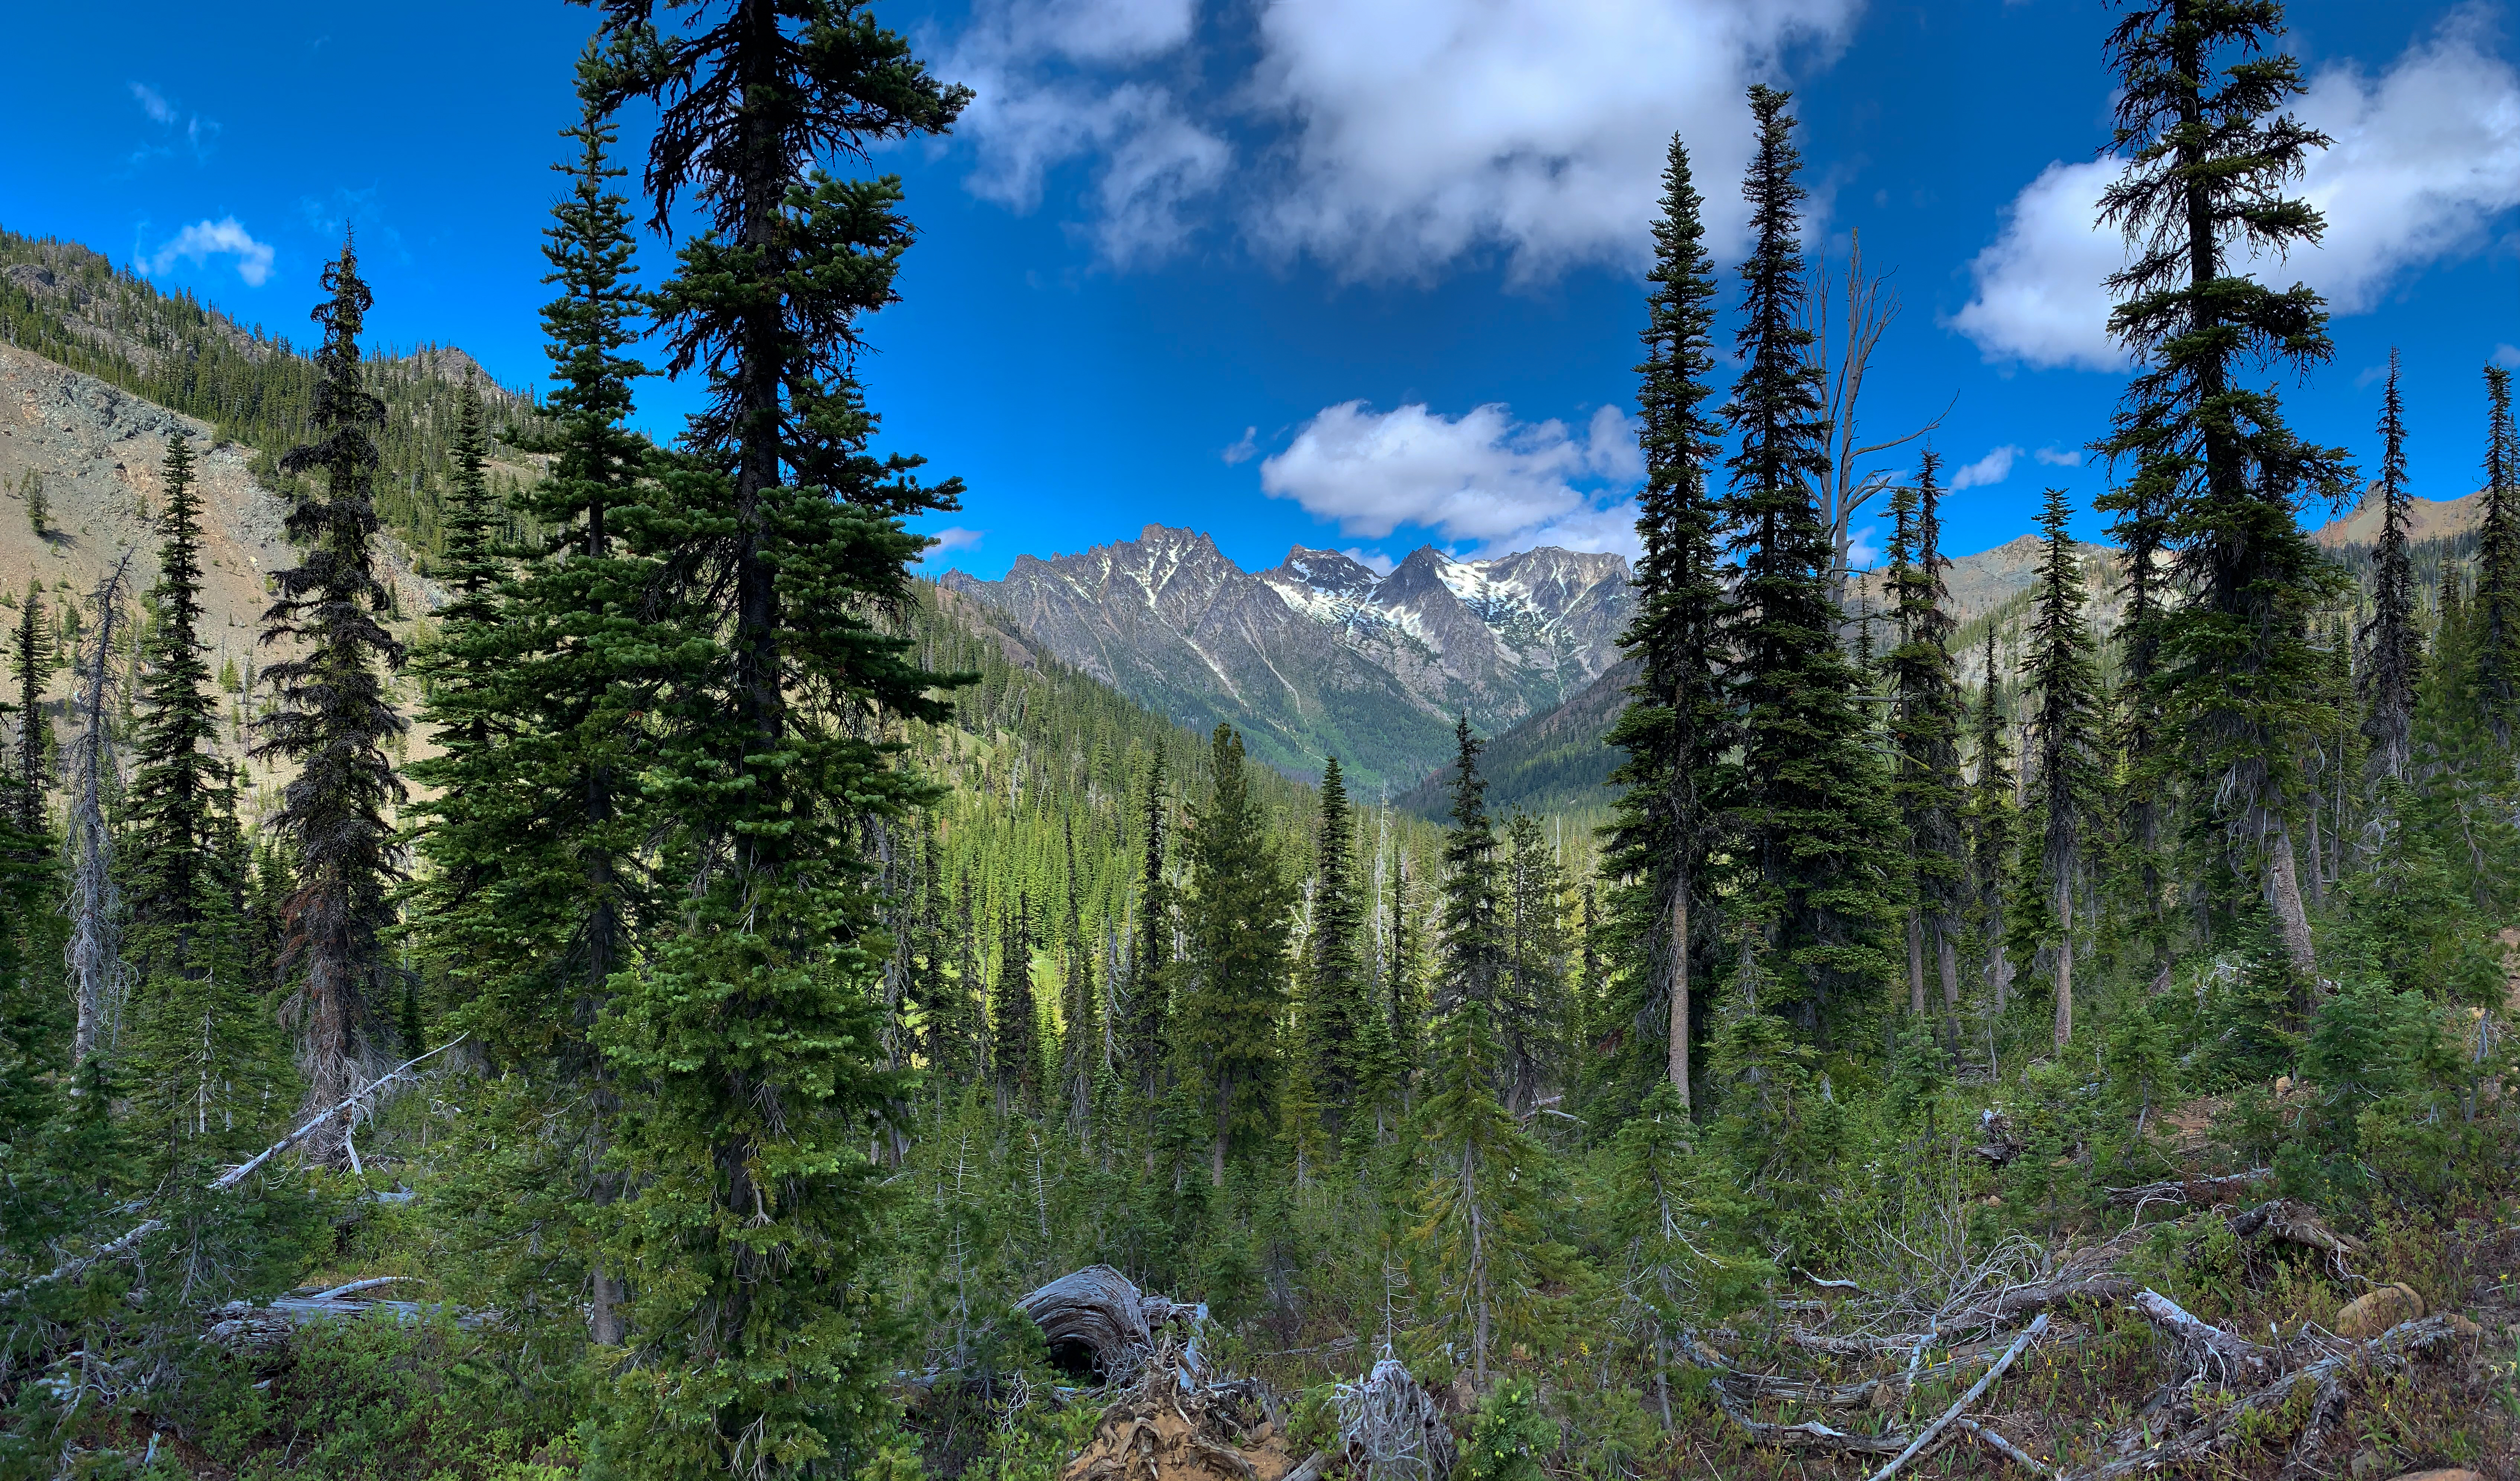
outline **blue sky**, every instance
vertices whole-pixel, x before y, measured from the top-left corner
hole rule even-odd
[[[877,11],[980,97],[953,139],[889,151],[922,233],[865,372],[890,448],[920,452],[971,488],[936,561],[994,575],[1018,554],[1077,550],[1157,521],[1204,528],[1246,566],[1274,564],[1294,542],[1393,559],[1428,541],[1462,554],[1551,542],[1617,549],[1635,458],[1627,425],[1645,231],[1664,139],[1688,137],[1729,263],[1747,136],[1739,90],[1761,77],[1797,89],[1820,254],[1841,269],[1852,239],[1903,300],[1860,407],[1868,433],[1902,433],[1950,409],[1934,443],[1970,481],[1952,501],[1952,548],[1973,551],[2027,530],[2041,486],[2059,481],[2087,503],[2103,473],[2071,459],[2101,430],[2122,376],[2097,329],[2116,245],[2088,224],[2109,97],[2098,47],[2110,15],[2095,3],[1987,0],[899,0]],[[11,22],[22,66],[0,100],[0,226],[78,240],[300,339],[322,259],[356,222],[377,286],[379,341],[460,343],[510,384],[541,379],[539,245],[571,105],[567,67],[593,17],[567,4],[216,8],[140,0],[102,22],[73,6],[26,9]],[[2520,360],[2520,86],[2506,14],[2491,6],[2295,0],[2293,45],[2314,84],[2301,112],[2338,140],[2304,187],[2330,211],[2329,246],[2269,272],[2308,278],[2337,304],[2335,363],[2287,395],[2304,430],[2371,457],[2377,369],[2394,343],[2405,351],[2417,491],[2442,498],[2472,490],[2482,447],[2482,364]],[[643,422],[669,434],[692,396],[660,381],[643,389]]]

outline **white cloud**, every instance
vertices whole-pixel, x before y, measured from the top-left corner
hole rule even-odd
[[[1868,571],[1882,560],[1883,552],[1876,539],[1878,525],[1867,525],[1854,532],[1849,545],[1848,561],[1850,568]]]
[[[2046,466],[2070,468],[2082,466],[2083,450],[2079,448],[2065,447],[2041,447],[2032,454],[2038,463]]]
[[[213,223],[207,219],[186,227],[158,249],[148,266],[153,273],[162,275],[170,271],[179,257],[200,264],[214,255],[234,255],[239,276],[247,285],[259,287],[267,280],[274,263],[274,247],[256,240],[231,215]]]
[[[1980,459],[1958,469],[1952,476],[1949,487],[1954,491],[2002,483],[2008,478],[2014,463],[2023,451],[2018,446],[2004,445],[1994,449]],[[2043,453],[2039,459],[2043,462],[2052,461]]]
[[[1287,449],[1261,462],[1262,489],[1273,497],[1292,499],[1318,518],[1335,520],[1342,532],[1378,540],[1404,524],[1437,531],[1449,542],[1480,542],[1493,551],[1556,543],[1589,550],[1623,549],[1632,541],[1633,508],[1610,505],[1611,495],[1642,477],[1642,462],[1630,418],[1613,406],[1598,410],[1580,434],[1554,419],[1533,424],[1515,422],[1505,405],[1494,402],[1450,419],[1418,403],[1377,413],[1359,400],[1328,407],[1299,428]]]
[[[1718,245],[1733,245],[1746,210],[1732,187],[1752,150],[1743,87],[1774,72],[1778,53],[1791,43],[1841,40],[1860,5],[1853,0],[1277,0],[1261,12],[1262,56],[1253,84],[1258,100],[1293,125],[1292,171],[1258,216],[1263,239],[1315,255],[1351,277],[1415,277],[1484,247],[1504,247],[1518,278],[1540,277],[1575,261],[1642,261],[1669,138],[1685,134]]]
[[[974,194],[1023,212],[1039,206],[1048,171],[1077,157],[1101,156],[1091,197],[1097,208],[1093,234],[1103,255],[1118,262],[1160,256],[1179,246],[1190,230],[1188,206],[1216,188],[1233,155],[1221,135],[1192,122],[1171,86],[1151,80],[1117,80],[1112,72],[1170,53],[1191,39],[1195,0],[982,0],[942,70],[975,89],[959,129],[977,143],[978,162],[966,184]]]
[[[987,532],[956,526],[949,526],[925,533],[929,543],[921,560],[922,563],[935,561],[953,552],[976,547]]]
[[[2498,343],[2491,357],[2496,364],[2507,369],[2520,368],[2520,347],[2507,343]]]
[[[1047,171],[1071,160],[1091,160],[1091,234],[1112,261],[1156,257],[1179,247],[1204,219],[1238,216],[1248,240],[1282,255],[1310,254],[1348,279],[1417,278],[1482,249],[1503,249],[1517,279],[1542,278],[1575,262],[1641,262],[1669,137],[1688,136],[1718,247],[1734,247],[1746,209],[1732,187],[1752,149],[1742,88],[1774,73],[1785,48],[1843,41],[1862,0],[1273,0],[1259,8],[1249,70],[1213,76],[1218,60],[1241,49],[1197,44],[1197,0],[977,0],[971,22],[950,47],[946,72],[973,85],[977,95],[959,131],[978,147],[970,190],[1023,211],[1040,205]],[[1227,121],[1261,131],[1247,161],[1227,142]]]
[[[1378,576],[1386,576],[1396,567],[1397,561],[1383,553],[1359,547],[1350,547],[1339,551],[1342,555],[1372,570]]]
[[[1238,441],[1222,450],[1220,455],[1223,462],[1229,466],[1237,466],[1249,460],[1256,455],[1256,426],[1249,426]]]
[[[128,84],[130,92],[150,120],[162,124],[170,124],[177,120],[178,112],[163,96],[145,84],[134,81]]]
[[[2520,73],[2490,51],[2483,14],[2463,8],[2375,77],[2348,60],[2318,69],[2295,110],[2303,121],[2332,137],[2333,146],[2311,157],[2299,192],[2325,214],[2326,232],[2320,245],[2293,251],[2286,262],[2259,261],[2254,270],[2278,287],[2297,278],[2321,292],[2338,313],[2367,312],[2408,270],[2483,246],[2492,217],[2520,203]],[[1977,292],[1950,322],[1991,360],[2112,370],[2125,364],[2124,352],[2105,333],[2110,303],[2102,280],[2126,260],[2117,232],[2095,226],[2097,198],[2121,165],[2106,159],[2049,166],[2014,199],[2002,233],[1971,264]]]

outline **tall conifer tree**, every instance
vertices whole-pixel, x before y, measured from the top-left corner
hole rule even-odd
[[[1608,740],[1627,754],[1610,781],[1622,790],[1603,872],[1619,883],[1620,930],[1636,960],[1632,1000],[1638,1041],[1660,1049],[1656,1070],[1675,1087],[1684,1110],[1690,1100],[1691,964],[1704,923],[1696,912],[1697,897],[1714,883],[1707,877],[1731,729],[1717,651],[1727,600],[1716,549],[1718,514],[1705,476],[1720,428],[1710,413],[1716,281],[1687,150],[1676,135],[1668,155],[1642,339],[1646,356],[1637,368],[1646,479],[1638,499],[1637,609],[1620,645],[1640,666],[1640,678]]]
[[[299,1032],[310,1104],[332,1106],[351,1092],[353,1078],[380,1067],[379,1012],[389,1001],[382,934],[393,919],[387,885],[399,875],[386,810],[404,798],[403,785],[382,745],[406,728],[385,687],[387,673],[403,664],[404,648],[378,620],[392,599],[374,569],[379,520],[370,495],[383,403],[366,388],[358,337],[373,297],[358,273],[353,245],[348,239],[322,277],[330,297],[311,314],[324,331],[311,421],[316,439],[282,458],[283,472],[316,482],[294,495],[285,525],[303,553],[299,565],[275,573],[279,596],[263,616],[262,643],[297,645],[292,655],[263,670],[275,703],[259,722],[262,738],[252,753],[296,764],[273,824],[292,848],[297,885],[282,912],[288,926],[282,958],[298,979],[289,1011]],[[343,1135],[337,1120],[315,1138],[319,1152],[338,1157]]]
[[[1858,1010],[1896,977],[1881,941],[1895,901],[1894,822],[1856,690],[1856,676],[1838,641],[1841,618],[1829,595],[1831,551],[1811,498],[1827,471],[1823,372],[1810,353],[1815,335],[1806,326],[1799,167],[1787,94],[1760,84],[1749,89],[1759,145],[1741,189],[1750,205],[1751,250],[1739,269],[1745,296],[1736,349],[1743,366],[1724,414],[1738,438],[1725,509],[1740,572],[1726,643],[1739,717],[1742,786],[1728,819],[1750,875],[1743,901],[1771,933],[1774,985],[1804,1027],[1824,1037],[1837,1002]]]
[[[2048,489],[2041,518],[2043,540],[2030,680],[2038,695],[2034,725],[2037,763],[2032,805],[2040,831],[2040,871],[2053,901],[2057,953],[2052,1043],[2061,1050],[2069,1041],[2073,1027],[2074,909],[2090,860],[2092,836],[2100,815],[2100,701],[2080,560],[2068,528],[2072,509],[2063,489]]]
[[[1177,1079],[1196,1091],[1210,1117],[1211,1183],[1222,1187],[1230,1151],[1267,1134],[1273,1125],[1281,1065],[1277,1032],[1285,1005],[1293,889],[1283,877],[1249,775],[1240,736],[1220,724],[1211,740],[1209,798],[1194,816],[1190,845],[1192,874],[1184,914],[1189,954],[1184,965],[1186,993],[1176,1007]]]
[[[2184,602],[2163,618],[2160,680],[2168,722],[2178,729],[2194,797],[2220,824],[2236,864],[2263,875],[2293,968],[2307,978],[2316,965],[2286,816],[2299,800],[2296,755],[2317,675],[2304,622],[2321,585],[2321,561],[2293,516],[2297,499],[2339,492],[2350,472],[2340,452],[2304,442],[2288,428],[2272,391],[2250,388],[2247,365],[2273,360],[2301,373],[2330,357],[2323,301],[2306,286],[2275,292],[2235,271],[2234,255],[2278,254],[2295,243],[2316,243],[2323,227],[2316,208],[2282,192],[2326,139],[2281,111],[2303,88],[2293,58],[2267,50],[2284,28],[2277,0],[2133,0],[2106,43],[2119,83],[2114,143],[2129,162],[2101,199],[2101,219],[2123,230],[2135,260],[2109,281],[2118,300],[2109,329],[2142,365],[2125,393],[2104,452],[2133,464],[2127,516],[2160,522],[2176,552]]]
[[[1141,1098],[1150,1107],[1160,1095],[1169,1043],[1170,996],[1174,972],[1176,903],[1168,866],[1169,806],[1164,751],[1159,745],[1150,756],[1141,807],[1142,828],[1136,943],[1131,957],[1130,1020],[1124,1043],[1129,1062],[1135,1067]]]
[[[948,129],[969,94],[942,83],[857,0],[699,0],[655,26],[652,0],[607,0],[605,103],[656,106],[644,184],[661,227],[688,194],[698,225],[653,302],[671,372],[706,381],[670,490],[676,518],[649,532],[672,578],[660,584],[658,648],[678,657],[658,683],[660,740],[645,773],[652,796],[681,824],[668,848],[687,879],[676,926],[613,1002],[600,1036],[632,1104],[620,1161],[638,1182],[612,1244],[631,1275],[635,1362],[617,1372],[608,1439],[622,1468],[657,1478],[744,1470],[760,1478],[857,1468],[887,1412],[889,1316],[862,1266],[883,1201],[867,1133],[899,1103],[899,1084],[876,1062],[877,905],[859,839],[867,823],[922,803],[927,793],[883,739],[895,719],[941,721],[949,711],[886,616],[910,608],[909,565],[924,543],[902,519],[952,506],[960,485],[922,483],[918,459],[870,451],[876,426],[854,373],[868,315],[894,301],[897,265],[913,239],[897,178],[834,179],[831,163],[863,164],[881,144]]]
[[[1333,1138],[1343,1132],[1360,1096],[1363,1020],[1371,1016],[1362,945],[1363,914],[1354,869],[1354,816],[1335,756],[1325,767],[1315,837],[1314,896],[1302,1002],[1305,1017],[1301,1037],[1311,1055],[1303,1069],[1322,1107],[1325,1125]]]
[[[2478,680],[2484,712],[2498,741],[2508,746],[2520,705],[2520,432],[2515,432],[2509,370],[2490,365],[2485,372],[2489,401],[2489,436],[2485,470],[2485,508],[2478,535],[2478,570],[2473,599],[2473,615],[2478,631]]]
[[[270,1041],[268,1010],[246,968],[241,932],[247,851],[234,815],[232,771],[217,751],[217,699],[200,632],[202,615],[200,510],[191,447],[180,431],[170,438],[164,465],[158,580],[150,595],[157,618],[143,645],[133,776],[124,799],[127,867],[125,953],[140,979],[134,1007],[133,1099],[148,1120],[144,1132],[169,1161],[188,1144],[206,1154],[244,1150],[263,1140],[269,1097],[285,1088],[285,1059]]]
[[[2392,348],[2379,426],[2383,445],[2378,490],[2382,506],[2382,526],[2374,551],[2373,612],[2361,634],[2368,654],[2361,679],[2364,711],[2362,732],[2369,743],[2368,770],[2372,780],[2406,781],[2409,761],[2415,688],[2420,665],[2421,640],[2415,625],[2414,576],[2409,548],[2410,496],[2407,483],[2405,433],[2398,350]]]
[[[1482,747],[1463,717],[1457,719],[1457,752],[1451,784],[1451,824],[1445,838],[1441,946],[1436,1012],[1449,1013],[1462,1001],[1475,1000],[1490,1009],[1489,1031],[1493,1033],[1493,1014],[1499,987],[1508,965],[1496,837],[1485,803],[1485,783],[1476,766]]]
[[[1941,992],[1945,1043],[1957,1043],[1958,997],[1957,951],[1968,871],[1960,821],[1963,802],[1958,744],[1960,715],[1956,667],[1947,643],[1955,624],[1946,610],[1940,537],[1939,456],[1925,451],[1916,484],[1894,492],[1894,543],[1889,577],[1897,641],[1887,660],[1892,701],[1890,728],[1894,786],[1912,869],[1909,883],[1908,966],[1912,1012],[1925,1013],[1924,959],[1928,936],[1932,941]]]
[[[12,636],[13,672],[19,683],[19,734],[14,767],[20,786],[15,798],[16,822],[20,831],[32,836],[42,830],[49,773],[47,762],[48,726],[43,711],[43,691],[49,666],[44,653],[48,638],[39,584],[30,579]]]
[[[2014,773],[2002,701],[2002,678],[1998,669],[1996,632],[1990,623],[1984,643],[1984,681],[1973,725],[1975,772],[1967,803],[1973,917],[1986,959],[1984,966],[1994,1009],[2002,1010],[2012,971],[2006,955],[2005,875],[2015,851]]]

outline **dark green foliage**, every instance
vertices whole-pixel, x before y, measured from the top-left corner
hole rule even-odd
[[[2397,351],[2393,347],[2379,425],[2383,447],[2379,477],[2383,520],[2374,555],[2371,616],[2360,633],[2368,654],[2360,679],[2364,709],[2362,733],[2370,746],[2368,766],[2374,780],[2405,781],[2409,765],[2415,686],[2421,663],[2421,638],[2416,626],[2416,595],[2407,528],[2410,510],[2405,456],[2405,431]]]
[[[132,1043],[129,1073],[137,1125],[158,1169],[197,1183],[202,1167],[258,1150],[291,1102],[292,1078],[266,995],[248,968],[243,913],[248,853],[234,815],[234,778],[217,745],[217,702],[202,638],[200,505],[189,445],[180,432],[170,439],[164,471],[158,579],[148,598],[156,619],[144,639],[133,775],[123,799],[126,923],[123,949],[138,980],[130,1006]]]
[[[1712,392],[1715,278],[1685,145],[1675,136],[1667,160],[1643,340],[1647,357],[1638,368],[1646,481],[1638,498],[1637,613],[1620,641],[1639,670],[1625,708],[1606,739],[1627,757],[1609,779],[1622,789],[1606,851],[1624,968],[1620,1020],[1600,1025],[1635,1047],[1626,1057],[1630,1082],[1669,1079],[1688,1105],[1691,965],[1708,924],[1695,900],[1714,883],[1708,868],[1717,840],[1717,803],[1729,785],[1721,770],[1732,731],[1718,651],[1729,610],[1716,547],[1719,515],[1705,475],[1721,428],[1705,409]]]
[[[2479,632],[2478,678],[2487,717],[2498,739],[2507,744],[2515,718],[2520,715],[2520,431],[2515,431],[2508,369],[2491,365],[2485,369],[2489,408],[2488,449],[2485,464],[2485,506],[2478,535],[2478,565],[2474,601]]]
[[[1001,1097],[1007,1103],[1036,1115],[1042,1108],[1042,1058],[1041,1016],[1034,972],[1034,939],[1030,902],[1019,895],[1001,924],[997,975],[990,992],[994,1065]]]
[[[2068,525],[2072,509],[2062,489],[2048,489],[2041,523],[2045,538],[2030,672],[2025,677],[2038,696],[2031,722],[2036,746],[2030,811],[2037,840],[2034,876],[2042,887],[2059,963],[2055,979],[2054,1041],[2061,1048],[2072,1033],[2075,905],[2085,889],[2102,808],[2101,712],[2092,640],[2085,613],[2085,589]]]
[[[1894,491],[1894,529],[1888,576],[1894,605],[1891,616],[1898,640],[1884,663],[1892,699],[1888,729],[1893,770],[1892,785],[1912,872],[1909,884],[1908,967],[1912,1012],[1926,1012],[1923,961],[1930,938],[1943,993],[1944,1042],[1958,1039],[1957,940],[1967,906],[1968,860],[1961,823],[1963,796],[1958,750],[1960,709],[1956,665],[1948,645],[1955,624],[1946,610],[1940,534],[1939,455],[1926,451],[1916,484]]]
[[[15,821],[20,831],[30,834],[40,830],[49,780],[48,756],[49,727],[44,717],[42,696],[48,667],[43,655],[47,638],[39,585],[30,580],[12,633],[12,670],[19,683],[19,730],[15,759],[15,777],[18,786],[14,800]]]
[[[311,315],[325,332],[311,425],[318,438],[284,457],[283,470],[321,481],[292,502],[286,527],[304,553],[298,565],[275,574],[278,598],[264,615],[263,642],[299,644],[296,653],[263,670],[275,705],[262,719],[254,754],[297,765],[273,825],[293,848],[297,889],[282,913],[290,927],[282,958],[298,975],[290,1015],[298,1028],[311,1101],[329,1106],[346,1096],[361,1068],[382,1068],[378,1013],[390,1005],[382,936],[392,916],[386,887],[396,873],[386,813],[406,792],[382,745],[405,729],[385,687],[386,671],[401,666],[405,649],[377,619],[388,597],[375,570],[378,519],[369,494],[378,460],[372,429],[383,419],[383,405],[363,385],[358,339],[371,299],[348,240],[322,280],[331,297]]]
[[[1446,835],[1443,863],[1442,943],[1435,1005],[1438,1013],[1448,1013],[1463,1001],[1478,1001],[1494,1011],[1499,986],[1508,967],[1496,836],[1485,806],[1484,785],[1476,766],[1481,744],[1463,718],[1457,722],[1457,758],[1452,769],[1452,825]]]
[[[1354,818],[1335,757],[1325,766],[1315,848],[1310,930],[1306,942],[1306,974],[1301,995],[1301,1039],[1310,1052],[1309,1062],[1298,1068],[1321,1102],[1327,1132],[1337,1137],[1358,1103],[1364,1079],[1359,1060],[1370,1051],[1363,1036],[1365,1023],[1372,1018],[1363,952],[1363,897],[1355,877]]]
[[[1751,208],[1752,250],[1739,269],[1744,294],[1736,344],[1742,368],[1724,415],[1738,439],[1724,508],[1740,572],[1724,636],[1740,735],[1740,787],[1726,799],[1726,823],[1743,872],[1742,906],[1771,929],[1773,987],[1807,1031],[1823,1034],[1833,1018],[1871,1010],[1894,974],[1882,940],[1898,892],[1888,884],[1899,873],[1883,778],[1855,696],[1857,677],[1837,640],[1839,617],[1829,591],[1830,553],[1809,491],[1827,472],[1822,370],[1809,351],[1815,337],[1804,322],[1805,270],[1800,242],[1802,189],[1787,95],[1760,84],[1749,91],[1760,142],[1742,188]]]
[[[1564,918],[1564,875],[1538,820],[1519,812],[1508,821],[1500,893],[1500,914],[1505,956],[1494,1004],[1504,1063],[1505,1100],[1510,1109],[1525,1114],[1538,1105],[1544,1085],[1563,1083],[1565,1048],[1573,1021],[1567,992],[1568,956],[1572,945]]]
[[[2285,818],[2297,801],[2296,756],[2316,669],[2303,623],[2325,582],[2319,558],[2293,518],[2297,499],[2342,496],[2351,473],[2340,451],[2303,442],[2285,426],[2279,402],[2249,368],[2272,360],[2301,374],[2329,358],[2325,306],[2307,286],[2276,292],[2239,274],[2232,258],[2318,241],[2323,224],[2312,205],[2281,193],[2325,139],[2281,110],[2303,89],[2293,58],[2266,48],[2282,34],[2282,7],[2273,0],[2145,0],[2128,6],[2108,39],[2118,86],[2114,142],[2129,163],[2101,200],[2102,220],[2123,230],[2136,259],[2109,281],[2118,300],[2109,329],[2143,365],[2127,388],[2103,452],[2134,467],[2120,514],[2143,527],[2130,554],[2159,531],[2176,554],[2184,602],[2162,617],[2159,683],[2166,723],[2176,729],[2192,797],[2219,828],[2234,865],[2252,872],[2265,860],[2288,952],[2305,974],[2314,966]]]
[[[622,1467],[652,1476],[854,1469],[886,1420],[892,1319],[864,1259],[883,1202],[867,1134],[899,1105],[903,1084],[878,1065],[884,1023],[871,988],[889,953],[859,834],[930,795],[863,717],[937,721],[947,710],[886,616],[910,605],[908,566],[924,544],[901,520],[953,505],[958,485],[921,483],[918,458],[870,451],[877,425],[853,374],[866,316],[894,301],[894,275],[912,238],[896,178],[835,180],[822,162],[860,162],[880,143],[946,129],[968,94],[941,84],[854,0],[692,6],[661,31],[646,0],[606,5],[605,62],[589,85],[607,111],[637,101],[658,111],[642,181],[660,225],[690,194],[703,229],[685,237],[652,307],[675,376],[699,373],[706,390],[649,527],[624,537],[666,567],[649,598],[660,672],[645,788],[675,827],[662,851],[685,889],[670,932],[647,946],[639,972],[621,974],[598,1034],[625,1102],[617,1160],[632,1187],[608,1248],[631,1278],[634,1365],[613,1375],[607,1442]]]
[[[1273,1129],[1282,1064],[1275,1031],[1288,990],[1284,975],[1294,896],[1268,834],[1238,734],[1220,725],[1210,740],[1210,793],[1193,817],[1189,843],[1190,886],[1182,908],[1187,949],[1175,1010],[1176,1078],[1208,1121],[1211,1183],[1223,1187],[1229,1155],[1238,1147],[1252,1148]]]

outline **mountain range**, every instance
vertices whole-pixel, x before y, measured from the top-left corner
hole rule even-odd
[[[949,572],[939,584],[998,608],[1061,659],[1180,722],[1199,728],[1234,724],[1254,756],[1287,773],[1311,773],[1335,754],[1362,793],[1406,788],[1451,753],[1456,716],[1490,734],[1553,708],[1585,689],[1615,661],[1631,600],[1624,559],[1547,547],[1485,561],[1464,561],[1422,547],[1383,574],[1340,553],[1295,546],[1278,567],[1245,572],[1199,532],[1149,524],[1139,538],[1047,559],[1022,557],[996,582]]]

